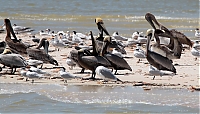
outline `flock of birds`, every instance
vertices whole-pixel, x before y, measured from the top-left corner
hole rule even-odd
[[[0,42],[1,53],[0,56],[0,62],[3,66],[1,70],[6,67],[11,68],[11,74],[14,74],[16,72],[16,68],[21,68],[20,72],[22,76],[26,77],[26,81],[28,78],[32,79],[32,84],[35,78],[42,78],[45,76],[50,74],[46,72],[42,69],[44,63],[48,63],[54,65],[53,69],[54,68],[60,68],[60,76],[65,79],[65,82],[70,79],[79,78],[86,80],[90,79],[95,80],[96,74],[100,76],[104,81],[117,81],[124,82],[119,79],[116,76],[118,70],[128,70],[133,71],[129,64],[124,58],[132,58],[127,56],[126,57],[126,52],[125,47],[129,47],[136,46],[134,51],[134,55],[140,63],[141,59],[146,59],[149,64],[149,73],[154,76],[153,79],[157,76],[168,75],[162,71],[169,71],[175,74],[177,73],[175,66],[173,64],[173,59],[181,59],[181,53],[184,49],[186,44],[187,46],[192,48],[190,53],[196,57],[200,57],[200,53],[198,50],[200,46],[199,41],[193,42],[182,33],[174,29],[170,30],[166,27],[157,21],[154,15],[150,13],[146,13],[145,18],[152,27],[152,29],[148,29],[146,35],[142,35],[142,32],[133,32],[132,38],[128,38],[120,36],[118,32],[114,32],[111,36],[106,28],[102,19],[96,17],[95,22],[100,33],[95,37],[91,30],[88,36],[87,35],[73,31],[73,35],[68,31],[66,32],[60,31],[56,33],[48,29],[39,32],[39,35],[44,36],[50,36],[52,37],[49,44],[49,39],[45,38],[37,38],[34,36],[30,36],[33,42],[37,42],[37,45],[32,45],[22,40],[17,38],[15,34],[34,31],[28,27],[17,26],[16,24],[12,26],[9,19],[4,19],[4,24],[1,31],[6,30],[7,33],[4,41]],[[53,45],[58,52],[62,47],[74,47],[74,49],[70,51],[69,55],[66,60],[66,62],[72,70],[76,65],[81,68],[80,73],[84,73],[85,69],[91,70],[92,74],[90,78],[84,78],[76,76],[65,71],[65,67],[59,65],[58,61],[50,55],[49,45]],[[199,29],[196,29],[195,37],[200,37]],[[92,44],[88,46],[85,41],[90,39]],[[146,50],[142,50],[140,46],[146,45]],[[157,29],[155,25],[159,26]],[[26,56],[29,59],[25,59]],[[41,65],[39,69],[39,65]]]

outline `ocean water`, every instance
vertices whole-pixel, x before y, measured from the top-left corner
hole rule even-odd
[[[15,23],[20,25],[32,27],[36,34],[39,30],[43,30],[47,28],[57,31],[61,30],[66,31],[70,31],[75,30],[79,32],[86,33],[92,30],[95,34],[99,33],[93,19],[97,17],[101,17],[104,21],[106,27],[111,34],[115,31],[117,31],[124,36],[131,37],[132,33],[136,31],[141,31],[145,33],[147,29],[151,27],[144,18],[144,16],[148,11],[155,15],[158,20],[163,24],[170,29],[174,28],[184,33],[187,37],[193,38],[195,28],[199,27],[199,0],[136,0],[79,0],[49,0],[45,1],[37,0],[32,1],[28,0],[14,0],[4,1],[2,0],[0,6],[0,19],[3,25],[3,18],[9,18],[13,24]]]
[[[0,113],[63,113],[100,113],[104,114],[115,113],[199,113],[199,106],[200,108],[199,99],[199,92],[192,92],[188,90],[184,89],[174,89],[158,88],[154,88],[149,91],[144,91],[142,87],[124,86],[126,87],[116,86],[80,86],[48,84],[16,84],[12,83],[6,84],[0,83]]]
[[[0,0],[0,25],[5,18],[9,18],[12,24],[16,23],[17,25],[28,26],[35,29],[34,33],[47,28],[57,31],[70,31],[75,30],[79,32],[86,33],[92,30],[95,36],[96,34],[97,36],[98,30],[93,20],[97,17],[101,17],[104,21],[106,27],[110,34],[116,31],[125,36],[131,37],[132,33],[136,31],[144,32],[151,27],[144,18],[144,15],[148,12],[153,13],[159,21],[169,29],[173,29],[174,28],[182,32],[191,39],[194,39],[194,32],[195,28],[199,27],[200,18],[199,17],[199,0],[42,0],[10,0],[8,1]],[[190,113],[199,113],[200,104],[199,97],[199,92],[191,92],[185,89],[164,89],[156,88],[149,91],[145,91],[140,87],[124,87],[116,86],[118,87],[106,86],[69,86],[49,84],[40,85],[32,84],[5,84],[0,82],[0,113],[78,113],[102,113],[106,114],[113,113]]]

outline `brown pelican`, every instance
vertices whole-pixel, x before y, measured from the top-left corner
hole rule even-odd
[[[75,63],[76,61],[77,66],[78,66],[83,69],[81,71],[80,73],[84,73],[85,69],[85,68],[80,65],[78,61],[78,50],[72,50],[71,49],[70,54],[68,57],[74,61]],[[85,53],[84,52],[84,54],[85,54]]]
[[[101,48],[103,44],[103,40],[104,38],[103,33],[104,31],[106,35],[110,36],[106,28],[105,28],[103,20],[100,18],[96,18],[95,20],[95,24],[96,23],[99,30],[100,32],[98,37],[97,35],[96,42],[97,47],[96,47],[98,52],[100,52]],[[109,43],[108,47],[113,48],[117,48],[122,54],[126,54],[126,52],[124,48],[126,47],[120,42],[118,41],[111,41],[111,43]]]
[[[12,70],[11,69],[11,74],[14,74],[16,70],[16,68],[26,67],[28,65],[25,59],[19,54],[14,54],[11,52],[12,51],[6,48],[2,54],[0,54],[0,63],[4,65],[5,66],[7,66],[11,68]]]
[[[154,23],[160,28],[159,29],[166,31],[163,33],[157,35],[170,38],[171,42],[170,40],[171,43],[167,46],[171,48],[169,49],[173,49],[173,39],[177,39],[181,44],[186,44],[190,46],[191,48],[193,44],[191,40],[184,35],[183,33],[179,32],[176,30],[175,29],[169,30],[164,26],[157,21],[154,15],[150,13],[146,13],[145,18],[155,30],[156,28],[154,24]],[[154,22],[153,24],[153,20]]]
[[[26,49],[27,53],[30,58],[43,61],[44,63],[48,63],[58,66],[58,62],[51,56],[48,54],[48,49],[49,43],[47,39],[45,38],[44,38],[40,41],[40,45],[39,43],[38,47],[34,48],[28,48]],[[43,46],[44,48],[44,50],[39,49]]]
[[[151,65],[155,67],[159,70],[166,70],[171,71],[175,73],[176,73],[176,70],[172,63],[172,61],[168,59],[168,58],[161,55],[157,53],[150,50],[149,47],[150,49],[150,44],[151,38],[153,35],[155,31],[153,29],[149,29],[147,32],[147,36],[148,40],[147,38],[146,51],[146,57],[148,61]]]
[[[118,70],[122,70],[127,69],[131,71],[133,70],[131,68],[124,58],[122,58],[114,54],[109,53],[106,51],[110,42],[111,42],[111,37],[109,36],[105,36],[103,43],[102,49],[100,55],[104,57],[111,63],[112,67],[116,70],[115,73],[116,75],[117,71]]]
[[[109,61],[103,57],[101,56],[84,56],[84,49],[83,51],[82,49],[78,51],[78,63],[83,67],[86,69],[88,69],[92,71],[92,77],[88,79],[94,79],[96,74],[95,71],[95,69],[99,66],[111,67],[111,65]]]
[[[26,50],[28,47],[28,46],[24,44],[21,40],[18,40],[15,34],[11,25],[11,23],[9,19],[4,19],[4,21],[6,28],[7,34],[5,40],[8,46],[12,49],[16,50],[18,52],[27,54],[25,53],[27,53]],[[11,39],[11,33],[12,35],[14,38],[15,39]]]

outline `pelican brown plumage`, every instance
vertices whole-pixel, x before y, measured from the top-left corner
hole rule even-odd
[[[5,40],[7,44],[11,49],[15,50],[20,53],[26,54],[27,53],[26,50],[28,47],[28,46],[24,44],[21,40],[18,40],[13,30],[11,23],[9,19],[4,19],[4,23],[6,27],[7,34]],[[11,33],[12,35],[14,38],[15,39],[11,39]]]
[[[98,36],[97,37],[95,42],[96,42],[97,47],[96,47],[98,52],[100,52],[101,48],[103,44],[103,40],[104,38],[103,33],[104,31],[106,35],[110,36],[106,28],[102,19],[103,18],[95,18],[95,22],[97,25],[98,29],[100,32]],[[117,48],[122,54],[126,54],[126,52],[124,48],[125,46],[118,41],[111,41],[111,43],[109,43],[108,47],[113,48]]]
[[[167,29],[167,28],[157,21],[154,15],[150,13],[146,13],[145,18],[153,28],[153,29],[157,29],[156,28],[154,24],[155,23],[159,28],[160,29],[166,31],[163,33],[157,35],[161,36],[171,38],[171,40],[176,39],[182,44],[186,44],[190,46],[191,48],[193,44],[191,40],[186,36],[182,33],[174,29],[170,30]],[[173,42],[171,42],[172,43],[168,46],[172,49],[173,47]]]
[[[103,57],[101,56],[84,56],[84,50],[82,49],[78,51],[78,63],[83,67],[86,69],[88,69],[92,71],[92,75],[91,78],[88,79],[94,79],[96,74],[95,71],[95,69],[99,66],[111,67],[111,65],[109,61]]]
[[[150,44],[151,38],[153,35],[155,31],[156,30],[150,29],[148,30],[147,31],[147,37],[146,52],[146,57],[148,61],[151,65],[155,67],[159,70],[166,70],[171,71],[175,73],[176,73],[176,70],[173,64],[172,65],[172,61],[166,57],[163,56],[157,53],[150,50],[149,47],[150,49]]]
[[[6,48],[2,54],[0,54],[0,63],[4,65],[5,66],[7,66],[11,68],[12,70],[11,69],[11,74],[14,74],[16,72],[16,68],[26,67],[28,65],[25,59],[26,58],[24,58],[19,54],[13,54],[11,50]]]
[[[48,50],[49,42],[46,38],[44,38],[40,41],[40,45],[39,43],[38,47],[34,48],[28,48],[26,49],[27,53],[30,58],[43,61],[44,63],[48,63],[58,66],[58,62],[51,56],[48,54]],[[44,48],[44,50],[39,49],[43,46]]]
[[[109,36],[105,36],[104,41],[103,39],[103,44],[102,49],[100,55],[104,57],[111,63],[112,67],[116,70],[114,74],[118,73],[117,72],[117,70],[123,70],[127,69],[131,71],[133,70],[131,68],[125,59],[118,56],[114,54],[109,53],[106,51],[110,42],[111,42],[111,37]]]

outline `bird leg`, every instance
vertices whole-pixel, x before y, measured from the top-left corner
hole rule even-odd
[[[117,75],[117,69],[116,69],[114,74]]]
[[[153,81],[155,78],[155,76],[153,76]]]
[[[33,84],[34,82],[33,78],[31,83]]]
[[[80,73],[84,73],[85,68],[82,68],[82,69]]]
[[[67,80],[64,80],[64,83],[67,83]]]
[[[16,68],[15,67],[13,71],[13,67],[11,70],[11,74],[14,74],[16,72]]]

